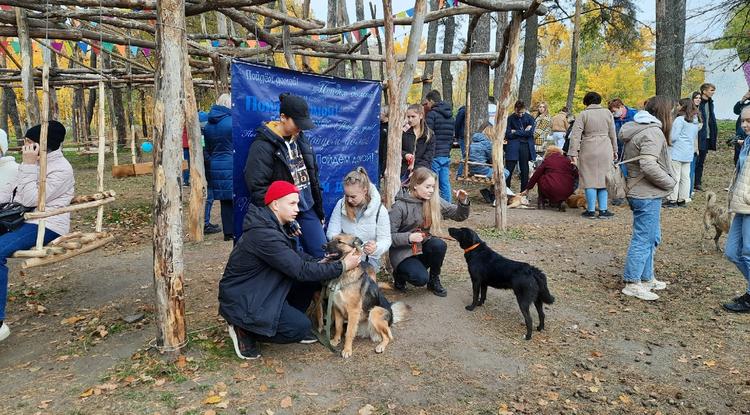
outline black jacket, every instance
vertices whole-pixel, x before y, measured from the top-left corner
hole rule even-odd
[[[383,175],[386,167],[387,159],[387,140],[389,124],[386,122],[381,122],[379,130],[380,133],[379,138],[379,177]]]
[[[402,158],[401,177],[403,178],[407,173],[408,164],[404,156],[407,154],[414,154],[415,159],[414,164],[414,169],[421,167],[425,167],[431,170],[432,161],[434,157],[436,142],[435,135],[428,142],[426,136],[426,130],[417,141],[413,128],[411,128],[402,134]]]
[[[712,99],[704,100],[702,97],[699,105],[699,109],[701,114],[703,125],[698,134],[699,144],[699,149],[703,151],[712,150],[717,150],[718,127],[714,111],[714,104]]]
[[[434,106],[429,112],[426,117],[426,121],[429,128],[434,132],[435,146],[435,152],[434,157],[449,157],[454,135],[454,121],[451,107],[446,101],[441,101]]]
[[[276,121],[261,125],[257,130],[257,135],[249,150],[244,172],[245,182],[251,195],[252,202],[257,206],[261,207],[265,206],[264,198],[268,188],[273,181],[281,180],[294,183],[289,167],[288,158],[288,151],[283,138],[272,129],[277,125]],[[313,149],[304,136],[303,132],[300,132],[296,142],[302,154],[310,179],[310,183],[314,204],[313,208],[319,219],[323,220],[325,216],[323,208],[322,196],[318,173],[318,167]]]
[[[340,261],[322,264],[306,254],[298,251],[294,239],[289,237],[269,208],[250,205],[243,224],[243,234],[231,253],[219,286],[219,312],[229,324],[236,325],[251,332],[266,336],[272,336],[276,334],[279,319],[283,304],[294,281],[305,281],[310,282],[330,280],[341,275],[344,267]]]

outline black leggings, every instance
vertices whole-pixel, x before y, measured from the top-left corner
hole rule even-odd
[[[517,164],[519,165],[521,185],[520,191],[525,190],[529,179],[529,168],[530,154],[527,142],[521,142],[519,150],[519,160],[506,160],[505,165],[506,169],[511,173],[506,179],[506,187],[511,188],[511,179],[513,175],[513,172]]]
[[[234,222],[233,218],[234,214],[233,207],[233,202],[230,198],[230,200],[221,200],[220,203],[221,213],[221,217],[223,232],[226,235],[234,235]]]
[[[422,243],[422,253],[418,255],[407,258],[398,265],[395,277],[416,286],[424,286],[429,280],[429,275],[440,276],[441,269],[447,250],[447,245],[444,240],[432,237]]]

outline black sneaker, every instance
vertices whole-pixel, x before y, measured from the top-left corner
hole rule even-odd
[[[686,201],[684,200],[678,200],[676,203],[677,207],[683,208],[687,207]]]
[[[253,360],[261,357],[260,348],[256,340],[251,337],[250,333],[241,328],[230,325],[228,327],[228,332],[233,344],[236,355],[241,359],[248,360]]]
[[[601,219],[607,219],[611,218],[615,216],[611,211],[607,210],[602,210],[604,211],[599,211],[598,218]]]
[[[318,340],[316,336],[311,333],[308,333],[308,334],[298,342],[301,344],[312,344],[318,342]]]
[[[676,201],[670,201],[668,200],[667,202],[663,204],[664,207],[669,208],[676,208],[678,205]]]
[[[611,202],[612,205],[615,206],[620,206],[625,204],[625,199],[620,198],[618,199],[613,199]]]
[[[231,234],[224,234],[224,241],[232,241],[233,239],[233,235]]]
[[[731,312],[742,313],[746,313],[750,312],[750,294],[747,293],[735,299],[732,303],[723,304],[723,307],[727,310]]]
[[[205,225],[204,226],[204,234],[213,234],[221,232],[221,228],[218,225],[209,223]]]
[[[581,215],[582,218],[592,219],[596,219],[596,213],[592,211],[584,211]]]
[[[486,203],[490,204],[494,201],[494,196],[489,189],[485,188],[481,189],[480,188],[480,193]]]

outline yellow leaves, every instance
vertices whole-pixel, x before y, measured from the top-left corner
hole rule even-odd
[[[98,385],[87,389],[79,395],[79,398],[83,399],[93,395],[100,395],[106,392],[112,391],[118,388],[118,385],[113,383],[103,383],[105,384]]]
[[[60,324],[63,325],[73,325],[78,322],[86,319],[86,317],[85,316],[75,315],[77,316],[72,316],[61,320]]]
[[[357,415],[373,415],[373,414],[376,409],[375,407],[370,404],[367,404],[361,408],[357,411]]]
[[[285,408],[284,409],[292,407],[292,398],[289,396],[287,396],[283,398],[280,403],[281,408]]]
[[[714,360],[708,359],[710,360],[706,360],[702,363],[706,366],[710,368],[712,368],[716,366],[717,362]]]
[[[626,405],[631,403],[632,401],[629,396],[622,394],[618,396],[618,398],[622,403]]]
[[[206,404],[216,404],[221,402],[222,400],[222,398],[220,396],[216,395],[211,395],[204,399],[203,403]]]

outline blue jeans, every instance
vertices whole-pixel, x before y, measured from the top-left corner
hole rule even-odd
[[[183,156],[185,161],[186,159],[187,163],[187,169],[186,169],[182,171],[183,181],[183,186],[189,186],[190,182],[190,155],[188,147],[183,149]]]
[[[8,286],[8,275],[7,258],[11,256],[15,251],[28,249],[34,247],[36,243],[36,238],[38,229],[38,225],[34,224],[24,223],[21,227],[11,232],[0,235],[0,320],[4,320]],[[44,244],[48,243],[60,235],[46,228],[44,238]]]
[[[737,213],[733,220],[727,238],[725,249],[725,254],[728,260],[735,264],[746,280],[748,284],[746,292],[750,295],[750,215]]]
[[[459,136],[458,141],[461,153],[461,160],[463,161],[465,160],[467,156],[466,155],[464,138]],[[457,177],[463,177],[464,163],[459,163],[457,171]]]
[[[451,202],[452,200],[450,177],[450,157],[435,157],[432,162],[432,170],[438,175],[439,189],[440,197],[444,200]]]
[[[598,201],[599,211],[604,211],[608,209],[608,192],[606,188],[601,189],[591,188],[585,188],[585,196],[587,204],[587,211],[592,212],[596,211],[596,205]]]
[[[662,198],[643,199],[628,198],[633,215],[633,229],[624,269],[623,278],[626,283],[634,283],[651,281],[654,277],[654,257],[656,248],[661,241],[660,216]]]
[[[305,211],[300,211],[296,219],[301,228],[302,235],[299,239],[301,245],[302,251],[316,258],[323,258],[325,254],[323,246],[328,243],[320,220],[313,209]]]
[[[208,225],[210,222],[210,218],[212,206],[214,201],[213,196],[212,190],[209,188],[207,188],[207,196],[205,208],[205,225]]]

